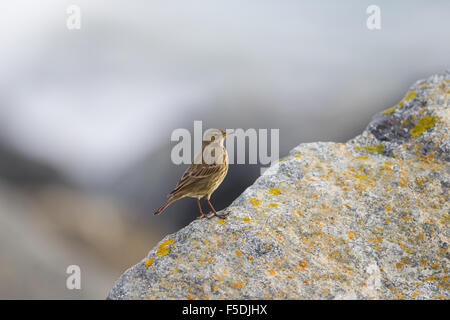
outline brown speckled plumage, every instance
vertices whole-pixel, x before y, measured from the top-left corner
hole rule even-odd
[[[204,214],[201,208],[200,199],[204,197],[212,210],[213,216],[224,217],[224,215],[218,215],[210,201],[211,194],[217,189],[224,179],[228,171],[228,157],[226,149],[223,144],[226,134],[223,130],[217,129],[211,129],[211,136],[209,141],[203,141],[202,148],[202,156],[207,146],[216,146],[221,152],[215,157],[215,161],[210,164],[205,161],[201,155],[197,155],[195,159],[200,160],[198,164],[195,162],[189,166],[174,189],[168,194],[168,199],[155,213],[155,215],[159,214],[173,202],[185,197],[192,197],[197,199],[197,203],[201,214],[199,218],[210,217]],[[214,151],[212,156],[215,156]]]

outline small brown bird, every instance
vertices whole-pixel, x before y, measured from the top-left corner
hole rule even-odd
[[[226,136],[226,132],[220,129],[210,129],[205,132],[204,139],[202,143],[202,152],[195,156],[194,163],[190,165],[183,175],[178,183],[168,196],[168,200],[155,212],[155,215],[159,214],[171,204],[175,201],[185,197],[189,197],[196,198],[197,203],[201,214],[198,218],[211,218],[215,216],[222,218],[228,214],[218,214],[211,203],[210,198],[212,194],[224,180],[228,170],[228,155],[223,143]],[[214,215],[209,216],[203,213],[200,201],[204,196]]]

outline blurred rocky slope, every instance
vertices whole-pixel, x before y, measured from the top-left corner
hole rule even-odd
[[[416,83],[397,105],[377,115],[362,134],[345,144],[328,142],[300,144],[290,154],[268,170],[224,211],[231,213],[227,219],[198,220],[174,234],[167,236],[140,262],[125,272],[115,284],[108,299],[252,299],[446,299],[450,299],[449,276],[449,174],[450,72],[445,72]]]
[[[129,264],[137,260],[145,252],[149,244],[156,243],[164,231],[158,224],[146,225],[136,219],[136,214],[114,198],[80,190],[69,183],[60,173],[48,166],[27,158],[3,144],[0,149],[0,299],[97,299],[107,294],[111,283]],[[66,270],[68,265],[80,265],[82,290],[68,290],[65,285],[67,277]]]

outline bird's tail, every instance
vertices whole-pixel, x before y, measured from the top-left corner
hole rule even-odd
[[[172,197],[168,199],[154,214],[155,215],[157,215],[163,212],[170,204],[176,200],[178,199]]]

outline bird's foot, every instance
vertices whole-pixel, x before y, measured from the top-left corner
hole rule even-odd
[[[214,217],[219,217],[217,218],[223,219],[227,217],[230,213],[230,212],[222,214],[219,214],[215,212],[209,212],[207,216],[208,219],[210,219]]]
[[[208,215],[203,213],[201,213],[201,215],[196,218],[198,220],[203,219],[208,217]]]

